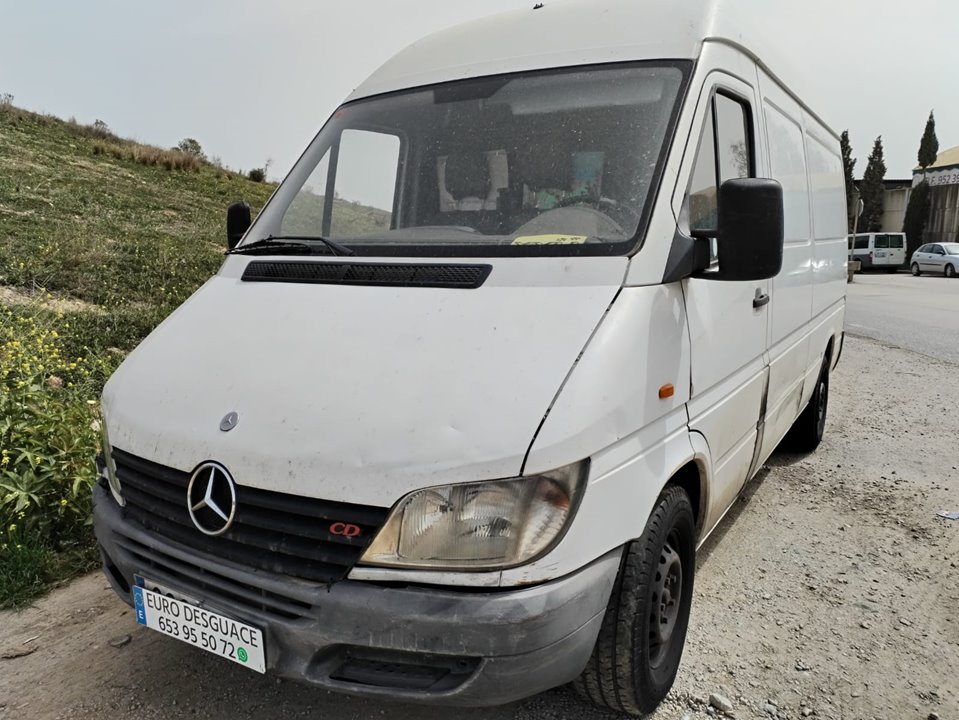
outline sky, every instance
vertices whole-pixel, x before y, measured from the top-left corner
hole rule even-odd
[[[124,0],[0,0],[0,92],[13,94],[15,105],[89,123],[102,118],[116,134],[161,146],[172,146],[185,137],[197,138],[208,155],[237,170],[260,167],[270,160],[270,178],[283,177],[335,107],[369,74],[393,54],[428,32],[502,10],[531,7],[534,0],[352,0],[156,0],[152,2]],[[929,109],[935,109],[941,149],[959,145],[959,98],[953,75],[959,68],[959,3],[949,0],[739,0],[804,76],[815,97],[807,100],[837,132],[849,128],[860,178],[875,137],[882,135],[889,178],[909,178]]]

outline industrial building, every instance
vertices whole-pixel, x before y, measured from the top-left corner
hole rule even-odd
[[[930,214],[923,239],[924,243],[935,242],[956,242],[959,237],[959,147],[954,147],[939,154],[934,164],[924,172],[918,168],[914,171],[913,188],[925,178],[930,184]]]

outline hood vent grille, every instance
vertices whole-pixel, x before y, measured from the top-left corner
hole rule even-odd
[[[482,286],[492,269],[490,265],[474,264],[388,264],[341,262],[252,261],[245,269],[241,280],[248,282],[266,282],[432,288],[474,289]]]

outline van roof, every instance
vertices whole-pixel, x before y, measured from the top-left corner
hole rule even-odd
[[[789,66],[762,40],[763,34],[752,29],[748,14],[740,10],[736,0],[545,0],[534,9],[532,0],[528,9],[505,12],[438,32],[413,43],[373,73],[348,99],[352,100],[398,90],[449,81],[520,71],[637,60],[668,59],[697,59],[705,42],[717,42],[737,47],[753,57],[769,74],[773,75],[814,116],[792,83],[797,75],[788,72]]]

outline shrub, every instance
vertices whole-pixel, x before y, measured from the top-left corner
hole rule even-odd
[[[192,156],[200,160],[205,160],[206,157],[199,142],[192,138],[185,138],[173,149]]]
[[[266,178],[265,170],[261,168],[253,168],[248,173],[248,179],[254,182],[264,182]]]
[[[56,555],[40,538],[32,535],[26,535],[16,527],[11,531],[8,527],[0,529],[0,609],[15,608],[26,603],[43,587],[56,577],[57,568]]]
[[[97,475],[93,461],[99,446],[98,390],[108,370],[106,358],[96,359],[65,354],[63,339],[53,327],[63,315],[46,314],[36,309],[0,309],[0,548],[0,577],[11,575],[11,588],[0,578],[0,606],[11,604],[25,582],[33,586],[46,576],[52,557],[63,554],[87,556],[92,552],[89,499]]]
[[[198,171],[202,164],[201,160],[195,156],[176,149],[170,150],[164,150],[151,146],[130,142],[120,142],[94,141],[93,146],[93,154],[112,157],[118,160],[129,160],[147,166],[161,166],[170,171]]]

